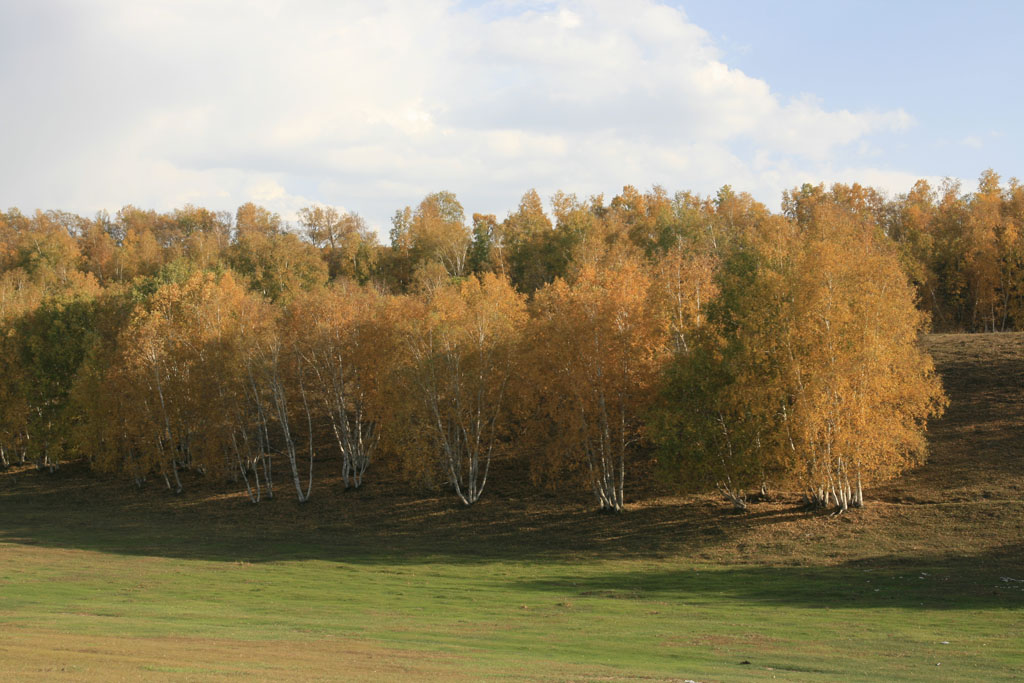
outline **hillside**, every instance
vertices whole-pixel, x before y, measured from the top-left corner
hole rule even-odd
[[[1024,676],[1020,611],[1024,608],[1024,442],[1024,334],[934,336],[928,339],[952,400],[947,415],[931,426],[929,463],[888,485],[868,491],[868,507],[837,516],[803,510],[796,496],[783,494],[740,515],[714,496],[674,496],[650,487],[619,515],[598,515],[584,492],[565,499],[530,487],[526,476],[505,462],[481,503],[466,510],[448,494],[413,494],[392,475],[376,471],[360,493],[342,493],[337,479],[320,479],[311,502],[300,507],[282,486],[277,499],[253,506],[240,494],[191,476],[181,497],[92,475],[81,464],[65,466],[55,476],[17,467],[0,476],[0,679],[219,679],[347,680],[525,678],[529,680],[916,680],[1001,680]],[[336,463],[329,459],[317,464],[323,474]]]
[[[254,506],[233,488],[191,476],[181,497],[161,492],[158,481],[142,492],[125,482],[90,474],[82,464],[69,464],[53,475],[19,467],[0,474],[0,513],[6,538],[35,538],[36,542],[74,545],[78,526],[102,520],[104,528],[126,532],[151,526],[168,533],[182,526],[206,529],[218,543],[251,538],[246,555],[258,555],[260,545],[280,534],[287,535],[301,554],[301,548],[355,546],[442,550],[456,554],[545,555],[565,553],[632,555],[684,554],[718,562],[824,564],[868,559],[906,561],[913,557],[991,556],[1024,563],[1021,543],[1024,513],[1024,334],[931,335],[927,340],[951,401],[946,415],[929,426],[930,456],[926,464],[896,481],[867,491],[867,508],[839,517],[802,510],[796,496],[780,493],[774,501],[754,504],[749,514],[735,515],[715,496],[674,496],[655,484],[638,491],[637,481],[627,482],[630,503],[625,515],[594,516],[591,497],[582,491],[552,492],[534,488],[516,462],[499,463],[482,501],[468,510],[443,491],[414,491],[382,467],[368,473],[364,490],[344,493],[333,458],[319,459],[312,501],[298,506],[289,483],[279,479],[276,498]]]

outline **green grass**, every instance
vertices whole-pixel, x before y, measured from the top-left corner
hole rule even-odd
[[[309,647],[328,656],[354,642],[369,645],[374,653],[414,653],[399,675],[550,678],[654,678],[709,680],[783,679],[788,680],[998,680],[1024,676],[1024,584],[1002,580],[1006,568],[983,558],[908,558],[896,564],[863,562],[813,567],[701,563],[673,556],[605,559],[594,553],[556,553],[516,560],[515,549],[481,543],[482,552],[458,552],[456,544],[428,538],[382,548],[321,533],[276,528],[244,537],[189,525],[158,525],[97,517],[60,524],[59,511],[34,506],[0,538],[0,617],[7,645],[35,634],[48,634],[49,641],[130,638],[143,657],[120,671],[126,675],[213,678],[251,675],[275,677],[348,677],[345,670],[286,668],[290,652]],[[224,644],[199,665],[145,660],[151,643],[174,638],[204,639]],[[64,652],[65,666],[86,677],[103,673],[72,652]],[[234,642],[258,654],[241,664],[230,657]],[[0,676],[26,672],[18,661],[0,659]],[[275,641],[289,644],[261,655],[257,644]]]

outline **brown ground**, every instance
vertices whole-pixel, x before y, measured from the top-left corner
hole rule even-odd
[[[722,563],[830,564],[947,561],[981,562],[1020,567],[1024,560],[1024,332],[981,335],[933,335],[927,338],[951,401],[946,415],[929,426],[929,462],[898,480],[866,491],[867,507],[839,517],[803,510],[796,495],[781,493],[775,501],[754,504],[747,514],[732,514],[727,504],[713,496],[677,496],[657,484],[638,485],[639,475],[626,485],[634,501],[622,516],[597,515],[585,490],[557,494],[531,486],[522,466],[511,460],[497,464],[482,501],[465,510],[449,492],[417,492],[380,466],[368,473],[363,491],[343,492],[334,457],[317,461],[312,502],[298,506],[282,466],[277,466],[277,498],[254,506],[233,486],[190,475],[183,495],[174,497],[153,480],[141,491],[123,481],[91,474],[83,464],[69,464],[54,476],[19,467],[0,474],[0,517],[6,517],[5,527],[17,535],[17,514],[32,516],[33,508],[66,508],[68,524],[42,542],[76,544],[76,511],[89,509],[91,524],[101,518],[110,531],[108,536],[89,534],[88,548],[118,550],[118,529],[158,528],[169,530],[155,551],[174,554],[173,529],[209,529],[210,538],[237,538],[254,561],[267,553],[297,557],[313,548],[333,548],[339,557],[349,552],[536,557],[607,555],[654,556],[683,555],[695,560]],[[187,543],[189,555],[195,555],[195,544]]]

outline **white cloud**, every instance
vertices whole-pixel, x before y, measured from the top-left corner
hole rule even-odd
[[[0,89],[17,95],[18,106],[0,112],[0,204],[88,211],[131,203],[166,210],[187,201],[229,211],[251,199],[287,216],[312,201],[351,207],[382,228],[393,211],[437,189],[455,190],[469,211],[505,212],[532,186],[547,194],[559,188],[586,194],[618,190],[624,184],[710,191],[726,182],[770,200],[803,173],[826,180],[831,157],[872,148],[872,135],[903,131],[914,122],[906,111],[837,111],[811,96],[785,102],[765,83],[727,65],[709,35],[679,10],[648,0],[626,3],[604,0],[552,3],[503,1],[470,8],[444,1],[367,3],[167,0],[103,0],[88,4],[50,0],[0,7],[0,22],[12,36],[33,36],[0,43]]]

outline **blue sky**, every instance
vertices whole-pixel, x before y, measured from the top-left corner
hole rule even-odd
[[[0,138],[0,206],[113,212],[126,203],[165,211],[188,202],[230,212],[250,199],[290,218],[302,206],[321,202],[361,213],[383,232],[393,211],[440,189],[455,191],[468,212],[507,214],[527,189],[613,195],[625,184],[710,193],[726,182],[777,208],[781,191],[805,182],[859,181],[898,194],[918,179],[960,178],[969,190],[980,172],[990,166],[1006,178],[1023,174],[1020,75],[1024,59],[1018,36],[1024,11],[1018,3],[720,1],[664,4],[655,0],[536,2],[527,0],[334,2],[327,0],[170,0],[128,1],[8,0],[0,4]]]
[[[858,109],[903,107],[914,117],[916,125],[884,144],[881,158],[889,167],[915,169],[921,174],[956,176],[973,180],[986,168],[993,167],[1007,178],[1022,171],[1024,97],[1020,88],[1024,62],[1020,28],[1024,23],[1024,4],[1017,2],[926,2],[903,0],[898,2],[856,1],[808,2],[789,0],[765,3],[721,1],[684,3],[689,19],[705,28],[723,51],[723,60],[752,76],[766,80],[781,95],[794,96],[806,92],[819,96],[829,107]]]

